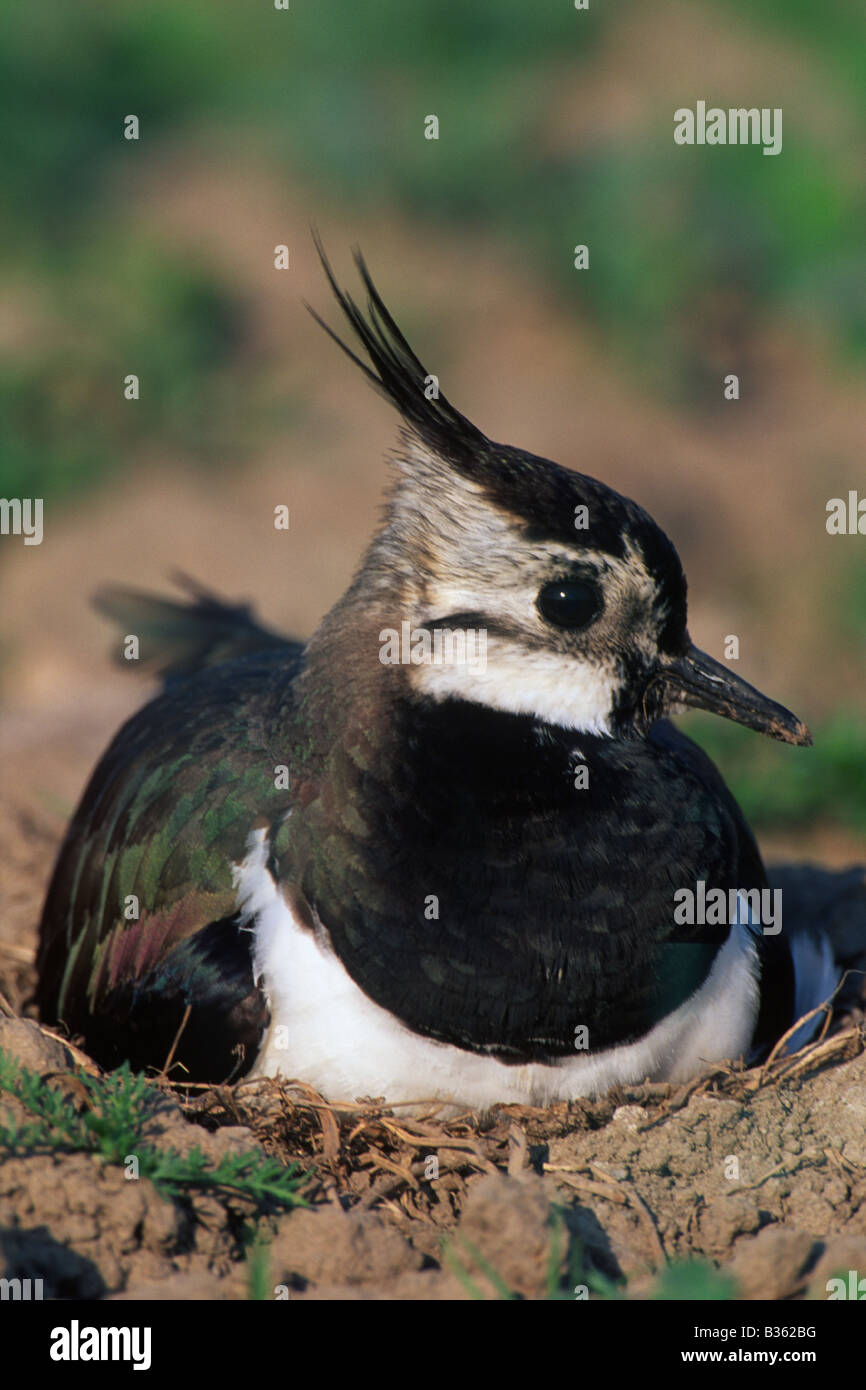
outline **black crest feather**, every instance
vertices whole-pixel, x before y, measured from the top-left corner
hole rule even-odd
[[[367,294],[366,314],[350,294],[339,286],[318,234],[314,230],[313,238],[329,284],[358,341],[370,359],[371,369],[307,303],[308,310],[328,335],[359,368],[377,391],[393,404],[413,431],[444,458],[463,465],[489,442],[486,437],[441,394],[432,399],[425,395],[426,382],[430,374],[415,354],[384,303],[373,281],[363,257],[358,249],[353,250],[354,260]]]
[[[428,373],[407,342],[377,291],[360,250],[354,250],[354,259],[367,295],[366,314],[337,281],[316,230],[312,236],[332,291],[372,366],[368,366],[329,326],[308,303],[307,307],[324,330],[362,371],[374,388],[396,407],[411,430],[442,458],[483,487],[488,497],[522,523],[528,539],[558,539],[573,547],[586,544],[622,559],[628,539],[637,544],[664,593],[672,595],[672,608],[685,614],[685,578],[674,546],[649,515],[637,504],[597,480],[520,449],[491,441],[441,395],[429,400],[423,391]],[[590,525],[584,531],[575,530],[575,506],[587,505]]]

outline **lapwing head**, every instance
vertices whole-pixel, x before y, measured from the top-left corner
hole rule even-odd
[[[375,625],[399,635],[408,691],[417,698],[467,700],[567,729],[609,737],[641,737],[655,719],[689,706],[713,712],[792,744],[809,744],[811,735],[801,721],[693,645],[687,630],[687,583],[675,546],[644,509],[599,481],[522,450],[493,442],[448,402],[436,378],[415,355],[382,300],[359,253],[354,256],[367,296],[366,311],[338,284],[320,242],[317,247],[332,290],[369,362],[369,366],[311,309],[317,321],[402,415],[401,444],[392,457],[396,472],[383,522],[340,609],[375,613]]]

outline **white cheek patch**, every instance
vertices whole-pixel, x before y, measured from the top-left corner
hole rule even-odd
[[[606,602],[613,617],[626,606],[648,605],[656,591],[640,554],[631,547],[624,560],[590,551],[571,551],[558,544],[545,544],[519,554],[513,565],[504,565],[499,537],[491,548],[474,557],[474,574],[463,579],[463,567],[456,562],[452,578],[429,579],[412,624],[435,626],[438,618],[447,629],[447,614],[475,613],[477,627],[483,634],[485,613],[499,627],[500,635],[487,632],[483,663],[420,664],[410,668],[409,679],[414,689],[438,700],[457,697],[504,712],[527,715],[562,728],[597,736],[613,736],[613,711],[623,680],[616,672],[604,638],[588,645],[597,649],[591,660],[558,650],[553,633],[549,650],[537,644],[545,639],[545,627],[537,613],[536,598],[540,585],[579,558],[592,561],[604,579]],[[650,627],[636,623],[629,628],[629,644],[650,663],[656,655],[655,637]],[[489,567],[481,580],[482,560]],[[526,645],[521,645],[521,633],[526,633]]]
[[[530,715],[553,725],[599,736],[611,736],[611,720],[617,683],[610,671],[575,658],[567,658],[555,653],[522,649],[512,644],[489,638],[484,670],[466,666],[418,666],[410,669],[410,679],[415,689],[437,700],[455,697],[505,712]]]

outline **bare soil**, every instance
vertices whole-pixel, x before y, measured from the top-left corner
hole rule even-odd
[[[373,1104],[332,1107],[304,1086],[261,1081],[191,1093],[156,1081],[142,1140],[185,1152],[197,1144],[216,1162],[225,1154],[261,1149],[308,1169],[307,1208],[263,1220],[265,1296],[298,1299],[431,1299],[572,1297],[607,1280],[634,1298],[649,1297],[670,1261],[701,1257],[731,1277],[730,1296],[744,1299],[823,1298],[834,1274],[866,1267],[866,1018],[859,1012],[817,1046],[756,1071],[716,1068],[683,1088],[646,1085],[542,1111],[515,1106],[443,1120],[434,1114],[410,1120]],[[47,1298],[233,1299],[249,1297],[250,1273],[242,1236],[251,1206],[239,1197],[205,1194],[169,1199],[89,1154],[10,1157],[0,1167],[0,1278],[42,1278]],[[0,1045],[56,1085],[70,1084],[71,1049],[32,1022],[0,1017]]]

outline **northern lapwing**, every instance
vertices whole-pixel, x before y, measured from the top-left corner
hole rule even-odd
[[[675,547],[644,509],[593,478],[488,438],[447,401],[392,319],[358,254],[367,308],[339,287],[320,247],[325,273],[356,340],[351,347],[323,325],[404,420],[386,512],[351,585],[305,645],[263,630],[249,612],[198,590],[188,605],[114,591],[100,601],[163,671],[165,689],[121,728],[92,776],[59,855],[41,923],[38,998],[43,1020],[63,1023],[97,1059],[214,1083],[251,1073],[303,1079],[334,1101],[376,1096],[392,1102],[434,1099],[484,1108],[499,1101],[539,1104],[600,1092],[615,1083],[684,1079],[719,1058],[757,1057],[836,983],[831,953],[817,932],[795,940],[759,914],[766,870],[744,817],[710,759],[664,717],[687,706],[711,711],[793,745],[811,742],[805,724],[692,644],[687,629],[686,581]],[[688,896],[734,904],[722,914],[678,909]]]

